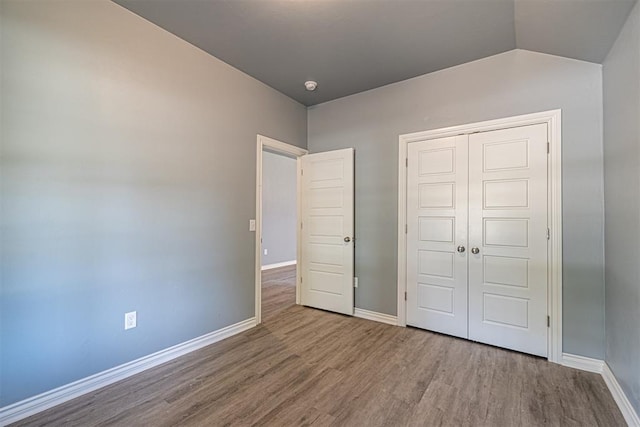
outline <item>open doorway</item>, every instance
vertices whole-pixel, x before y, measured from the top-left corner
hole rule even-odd
[[[263,150],[262,187],[262,260],[261,264],[262,288],[262,320],[267,321],[278,313],[295,304],[296,269],[297,259],[296,252],[297,210],[296,177],[297,168],[296,159],[282,154]]]
[[[257,142],[256,228],[256,322],[260,323],[300,301],[299,288],[299,270],[297,261],[299,257],[299,189],[298,158],[308,152],[303,149],[258,135]]]

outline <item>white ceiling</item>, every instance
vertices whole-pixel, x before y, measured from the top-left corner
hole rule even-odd
[[[636,0],[113,0],[128,9],[302,103],[312,105],[510,50],[520,48],[598,63],[602,62],[616,38]],[[319,81],[318,89],[314,93],[305,92],[303,82],[310,79]]]

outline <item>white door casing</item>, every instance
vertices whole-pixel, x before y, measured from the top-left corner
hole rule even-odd
[[[352,315],[354,298],[353,282],[354,270],[354,150],[349,148],[333,151],[306,155],[301,158],[301,246],[300,254],[301,286],[301,303],[307,306]]]
[[[473,251],[477,248],[477,254],[469,252],[469,339],[545,357],[547,354],[547,124],[537,124],[528,126],[476,133],[469,136],[469,243]]]
[[[460,337],[467,338],[467,247],[468,183],[467,136],[463,135],[412,143],[408,147],[407,184],[407,324]]]

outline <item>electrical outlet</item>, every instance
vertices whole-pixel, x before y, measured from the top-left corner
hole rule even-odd
[[[358,277],[354,277],[354,288],[358,288]]]
[[[254,219],[250,219],[249,222],[249,231],[255,231],[256,229],[256,220]]]
[[[137,325],[137,313],[138,312],[135,311],[131,312],[125,313],[125,325],[124,329],[126,330],[128,329],[135,328]]]
[[[268,255],[268,249],[264,249],[263,253],[264,251],[264,255]]]

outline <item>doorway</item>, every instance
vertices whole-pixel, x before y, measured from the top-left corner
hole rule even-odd
[[[256,323],[263,322],[263,304],[267,316],[275,313],[292,303],[300,304],[299,278],[300,238],[297,225],[300,209],[300,186],[298,170],[298,158],[307,154],[307,150],[260,135],[257,135],[256,197],[256,224],[255,311]]]
[[[263,153],[262,188],[262,259],[261,263],[262,293],[262,313],[263,321],[268,321],[282,311],[295,305],[296,295],[295,291],[297,258],[296,254],[297,208],[297,193],[296,182],[297,164],[295,158],[266,150]]]
[[[307,150],[259,135],[257,139],[255,274],[255,317],[258,324],[262,322],[263,257],[268,256],[269,247],[265,247],[265,243],[264,199],[264,177],[265,159],[275,155],[296,159],[296,248],[295,277],[292,277],[291,261],[263,265],[282,269],[276,277],[264,277],[284,285],[295,280],[295,304],[351,315],[354,313],[354,254],[355,246],[354,223],[354,148],[308,154]],[[286,298],[284,289],[282,297]],[[275,240],[280,237],[276,233]]]

